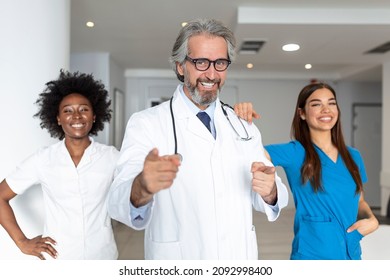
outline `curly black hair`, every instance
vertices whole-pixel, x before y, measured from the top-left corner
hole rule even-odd
[[[65,134],[61,126],[58,125],[57,117],[59,114],[59,106],[64,97],[70,94],[75,93],[81,94],[89,100],[92,106],[93,112],[95,116],[95,121],[89,133],[91,135],[97,135],[98,131],[104,130],[104,122],[109,122],[111,119],[111,114],[112,110],[110,108],[111,100],[109,100],[109,94],[102,82],[94,79],[93,75],[77,72],[71,73],[67,71],[61,70],[58,79],[46,83],[46,87],[43,92],[39,94],[39,97],[35,103],[40,107],[39,111],[33,116],[41,119],[40,127],[48,130],[52,138],[64,139]]]

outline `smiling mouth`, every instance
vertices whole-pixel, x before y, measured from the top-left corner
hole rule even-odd
[[[214,88],[212,87],[216,84],[215,83],[209,82],[200,82],[202,86],[209,89]]]
[[[76,128],[81,128],[85,127],[85,124],[79,123],[75,123],[77,124],[71,124],[71,127]]]

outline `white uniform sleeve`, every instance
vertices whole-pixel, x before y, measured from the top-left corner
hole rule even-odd
[[[252,191],[252,199],[255,210],[263,212],[266,214],[269,221],[275,221],[279,216],[282,208],[286,207],[288,203],[288,193],[287,188],[281,180],[276,171],[275,176],[275,183],[277,187],[277,203],[273,206],[268,204],[264,201],[260,195]],[[255,149],[260,152],[260,156],[258,160],[262,162],[268,166],[275,166],[266,158],[263,144],[262,143],[260,131],[252,124],[252,129],[254,130],[253,134],[259,134],[258,141],[256,141]]]
[[[153,203],[149,203],[146,208],[139,209],[131,206],[130,199],[131,187],[136,176],[142,171],[144,160],[152,144],[148,140],[150,136],[148,137],[146,130],[147,125],[142,117],[138,113],[134,113],[127,124],[126,131],[121,149],[119,158],[115,173],[115,177],[109,192],[108,195],[108,212],[111,217],[112,218],[125,224],[128,226],[138,230],[144,229],[150,221]]]
[[[39,152],[37,152],[27,158],[16,167],[13,172],[10,173],[6,178],[7,183],[10,187],[13,192],[17,194],[21,194],[25,192],[29,188],[36,184],[40,183],[39,176]]]

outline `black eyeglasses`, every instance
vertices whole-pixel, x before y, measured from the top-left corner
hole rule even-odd
[[[211,64],[213,64],[216,71],[221,72],[225,71],[231,63],[232,62],[228,59],[224,59],[222,58],[212,61],[206,58],[202,58],[194,59],[187,56],[186,55],[186,60],[187,60],[193,63],[195,67],[198,71],[205,71],[209,68]]]

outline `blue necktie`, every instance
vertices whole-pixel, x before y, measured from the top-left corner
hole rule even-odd
[[[210,119],[211,120],[209,116],[206,112],[200,111],[197,115],[197,116],[202,122],[211,133],[210,123]]]

